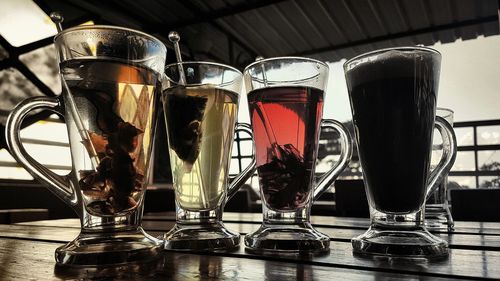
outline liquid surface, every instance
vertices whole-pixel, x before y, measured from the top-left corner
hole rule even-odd
[[[234,135],[234,128],[237,115],[238,96],[233,92],[208,86],[199,86],[193,87],[178,86],[165,90],[163,94],[163,101],[168,135],[170,159],[177,204],[185,210],[194,211],[212,210],[219,206],[225,197],[226,186],[229,169],[229,162]]]
[[[71,145],[71,150],[74,168],[78,182],[87,211],[93,215],[104,216],[122,215],[135,209],[146,188],[148,170],[157,101],[159,95],[154,93],[157,89],[157,76],[152,70],[116,61],[94,60],[69,60],[60,65],[71,96],[64,92],[65,114]]]
[[[375,209],[382,212],[391,213],[408,213],[418,211],[424,202],[426,191],[426,183],[430,166],[430,158],[435,112],[438,78],[439,73],[436,69],[436,63],[431,60],[413,60],[402,58],[379,64],[371,63],[346,73],[350,95],[354,123],[356,131],[356,139],[369,199]],[[368,73],[384,74],[387,76],[376,79]],[[404,77],[401,73],[414,73],[414,76]]]
[[[248,93],[248,100],[256,147],[257,168],[264,202],[268,208],[275,210],[284,210],[289,211],[304,207],[309,202],[314,165],[316,157],[319,132],[319,125],[321,120],[324,94],[321,90],[305,87],[277,87],[256,90]]]

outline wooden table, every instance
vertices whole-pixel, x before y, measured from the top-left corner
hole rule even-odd
[[[315,280],[354,280],[391,279],[398,280],[429,279],[434,280],[457,279],[500,279],[500,223],[457,222],[455,233],[441,232],[437,234],[448,240],[451,249],[449,259],[435,262],[395,261],[362,258],[352,255],[350,238],[363,233],[368,225],[368,220],[362,219],[318,216],[311,218],[317,229],[331,236],[331,253],[321,256],[260,256],[245,252],[243,243],[240,249],[229,253],[204,253],[166,252],[158,262],[141,266],[124,266],[113,268],[90,269],[75,270],[56,267],[54,260],[54,250],[62,244],[76,237],[79,231],[79,223],[75,219],[29,222],[10,225],[0,225],[0,280],[38,280],[87,279],[106,280],[110,278],[129,280]],[[224,216],[227,227],[245,234],[258,228],[261,218],[261,214],[239,213],[226,213]],[[173,213],[145,215],[143,225],[152,235],[159,235],[173,226],[175,221]]]

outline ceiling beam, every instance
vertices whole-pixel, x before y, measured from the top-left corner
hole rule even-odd
[[[119,9],[113,6],[110,6],[104,2],[94,3],[89,2],[91,1],[72,0],[68,0],[65,3],[70,5],[75,8],[79,9],[87,13],[90,19],[96,21],[96,24],[117,25],[121,25],[123,21],[128,23],[126,27],[137,29],[150,34],[154,34],[155,33],[165,37],[165,38],[158,38],[161,39],[165,39],[167,37],[164,30],[157,29],[157,25],[144,23],[141,19],[140,24],[137,20],[137,14],[133,13],[121,8]],[[109,11],[109,8],[113,10],[112,16],[109,18],[104,18],[101,12],[105,11]],[[186,54],[183,51],[183,55],[188,59],[192,59],[192,54]],[[121,22],[115,22],[114,19],[116,19],[119,18]],[[168,49],[172,50],[171,46],[165,45]],[[129,23],[134,22],[134,25]]]
[[[305,56],[317,54],[332,51],[348,48],[385,41],[393,40],[398,39],[415,36],[458,28],[460,28],[499,21],[499,16],[495,15],[481,18],[462,21],[452,23],[443,25],[436,26],[432,26],[420,29],[374,37],[369,38],[340,44],[336,45],[313,49],[303,51],[294,53],[288,55],[295,56]]]
[[[257,56],[257,52],[252,48],[244,43],[214,20],[209,20],[208,23],[225,34],[228,40],[230,40],[239,45],[251,56],[249,57],[255,57]],[[194,13],[196,17],[203,17],[204,12],[198,7],[190,1],[188,0],[184,0],[186,1],[180,1],[181,6],[182,5]]]
[[[219,9],[214,10],[210,12],[201,14],[189,19],[184,19],[162,27],[161,28],[173,29],[178,28],[182,28],[191,25],[207,22],[212,22],[224,17],[231,16],[269,6],[278,4],[282,2],[291,1],[289,0],[259,0],[257,1],[243,1],[241,4],[229,6]]]
[[[5,59],[4,60],[0,60],[0,71],[1,71],[12,66],[11,62],[9,60]]]
[[[0,33],[0,44],[9,54],[9,58],[10,56],[10,55],[13,51],[15,47],[13,47]]]
[[[85,12],[85,16],[92,20],[96,24],[114,25],[118,25],[122,24],[126,27],[132,28],[136,28],[139,24],[137,21],[136,16],[130,17],[121,13],[117,11],[116,7],[108,9],[101,7],[101,4],[98,6],[88,1],[78,0],[66,0],[64,3],[77,9]],[[112,19],[104,19],[102,14],[104,11],[108,13],[106,14]],[[71,27],[63,21],[63,27]],[[119,20],[121,22],[116,22],[112,20]],[[105,1],[101,1],[100,3],[105,3]],[[63,10],[59,12],[64,12]],[[123,23],[128,23],[124,25]]]
[[[215,21],[217,19],[230,14],[231,13],[240,13],[282,2],[290,0],[276,0],[268,1],[260,0],[250,5],[246,3],[234,6],[229,9],[220,10],[219,12],[215,11],[207,15],[198,7],[188,1],[181,1],[181,4],[195,13],[195,23],[192,18],[187,22],[188,25],[197,23],[208,22],[214,27],[224,33],[228,39],[241,46],[242,49],[252,57],[256,57],[256,51],[241,41]],[[97,3],[93,1],[71,0],[65,1],[65,3],[82,10],[96,19],[103,19],[102,11],[107,11],[111,18],[120,18],[121,21],[137,23],[137,15],[134,13],[122,8],[118,9],[115,7],[113,8],[104,2]],[[141,22],[140,26],[142,30],[148,33],[154,33],[163,35],[170,30],[181,27],[181,23],[179,22],[173,25],[164,26],[155,24]],[[43,0],[37,0],[46,10],[47,8]],[[121,22],[118,23],[112,22],[112,24],[120,24]],[[133,24],[134,28],[137,24]]]

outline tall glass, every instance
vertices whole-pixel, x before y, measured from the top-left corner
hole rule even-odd
[[[364,54],[347,61],[344,66],[356,134],[356,138],[371,215],[371,226],[365,234],[352,239],[354,253],[381,255],[389,257],[404,256],[419,258],[443,257],[448,254],[447,242],[429,233],[424,225],[423,207],[428,190],[451,168],[454,158],[453,148],[457,146],[451,125],[441,117],[435,117],[435,112],[440,69],[441,55],[433,49],[421,47],[403,47],[380,50]],[[430,174],[430,159],[434,126],[440,131],[444,142],[442,159]]]
[[[448,173],[443,173],[441,176],[441,180],[437,181],[435,185],[429,189],[427,196],[425,207],[425,222],[428,229],[433,230],[443,229],[448,230],[453,230],[454,222],[448,204],[447,186],[448,182]],[[439,160],[442,153],[443,141],[435,135],[433,141],[433,145],[431,163],[431,168],[434,168]],[[438,107],[436,110],[436,116],[440,116],[453,127],[453,117],[454,113],[452,109]]]
[[[325,63],[311,59],[296,57],[283,57],[260,60],[248,66],[244,72],[244,76],[256,148],[257,168],[263,205],[263,223],[259,229],[245,237],[245,244],[248,250],[256,252],[278,252],[285,253],[308,252],[323,252],[329,250],[329,237],[315,230],[310,223],[310,209],[314,200],[330,187],[333,182],[348,163],[352,153],[350,136],[342,124],[334,120],[322,120],[324,93],[328,77],[328,67]],[[313,188],[315,166],[317,154],[320,128],[332,128],[340,133],[341,153],[340,158],[333,168],[323,175]]]
[[[166,66],[166,86],[162,95],[167,131],[171,168],[175,192],[176,210],[176,224],[164,237],[166,249],[189,250],[227,250],[239,246],[240,235],[225,228],[222,222],[222,214],[225,203],[236,193],[238,189],[255,171],[255,160],[253,159],[250,165],[228,184],[229,163],[235,130],[245,132],[252,135],[249,124],[236,124],[239,96],[241,89],[242,73],[236,69],[225,65],[206,62],[183,62]]]
[[[59,264],[72,265],[97,265],[116,264],[153,258],[161,249],[160,241],[146,234],[141,227],[144,196],[148,179],[157,106],[161,87],[160,78],[164,70],[167,49],[159,40],[147,34],[130,29],[108,26],[82,26],[65,30],[55,37],[55,45],[58,52],[64,93],[58,97],[36,97],[28,99],[19,104],[9,117],[6,128],[7,141],[12,154],[34,177],[43,183],[56,195],[74,209],[81,221],[81,233],[77,238],[56,250],[56,260]],[[19,135],[21,122],[29,112],[36,109],[47,109],[64,116],[68,131],[72,161],[72,172],[66,176],[59,176],[34,160],[23,148]]]

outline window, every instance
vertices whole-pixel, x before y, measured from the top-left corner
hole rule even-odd
[[[457,136],[458,146],[458,151],[455,163],[450,173],[449,182],[453,181],[463,187],[472,188],[500,188],[500,120],[487,120],[485,121],[461,122],[455,123],[455,131]]]
[[[57,31],[55,26],[47,15],[31,0],[2,0],[0,3],[0,33],[12,46],[17,47],[55,35]],[[14,13],[11,11],[17,11]]]
[[[252,139],[245,133],[237,132],[236,135],[231,156],[230,170],[229,172],[230,176],[234,176],[247,167],[250,163],[252,158],[253,152],[253,146]]]
[[[52,96],[61,92],[61,85],[58,74],[58,68],[54,45],[51,44],[52,40],[43,40],[54,36],[57,32],[55,26],[47,15],[31,0],[2,0],[0,6],[0,124],[5,125],[8,114],[17,103],[29,97],[46,95]],[[21,131],[21,137],[27,151],[37,160],[53,171],[61,175],[66,174],[71,170],[71,162],[66,127],[58,117],[54,115],[46,120],[36,122],[32,124],[33,120],[25,120],[29,125]],[[4,147],[0,151],[0,179],[33,179],[31,175],[22,168],[8,152]],[[44,46],[39,42],[50,42]],[[14,56],[10,54],[20,54]]]
[[[14,108],[16,104],[26,98],[33,96],[38,96],[43,95],[38,88],[31,83],[24,75],[14,68],[8,68],[0,71],[0,97],[2,98],[2,102],[0,102],[0,110],[4,113],[0,115],[0,123],[5,124],[7,117],[7,113]]]
[[[473,127],[462,127],[458,128],[454,128],[455,134],[456,134],[457,144],[459,146],[469,146],[474,144],[474,138]]]
[[[29,126],[22,130],[20,135],[26,150],[32,157],[56,173],[62,175],[68,174],[71,169],[71,161],[66,127],[57,116],[52,116],[49,119],[37,122]],[[9,153],[6,149],[0,149],[0,174],[2,179],[33,179],[31,175],[23,169]],[[45,133],[50,131],[50,134]]]
[[[483,126],[477,128],[477,144],[480,145],[487,145],[500,144],[500,126]]]
[[[20,61],[24,64],[45,84],[56,94],[59,94],[61,91],[61,84],[56,56],[56,52],[54,44],[52,44],[45,47],[40,48],[24,54],[19,57]]]

